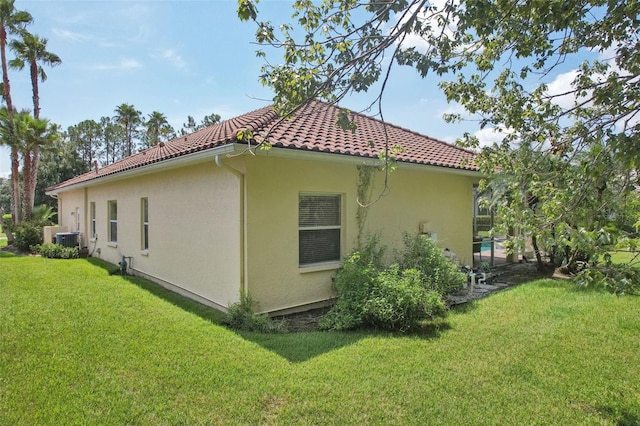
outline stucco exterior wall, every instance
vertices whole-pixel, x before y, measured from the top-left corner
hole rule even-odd
[[[164,284],[171,284],[184,293],[223,307],[238,300],[241,280],[241,219],[240,179],[229,170],[219,167],[212,161],[92,186],[87,189],[61,193],[59,197],[62,225],[68,225],[69,210],[85,203],[82,197],[86,196],[86,217],[89,213],[90,203],[95,201],[97,237],[86,244],[91,254],[115,264],[121,260],[122,256],[131,257],[130,263],[135,274],[143,275]],[[117,244],[108,242],[108,203],[111,199],[117,201],[118,218],[118,233]],[[149,220],[149,250],[142,250],[141,198],[148,198]],[[83,233],[88,236],[90,224],[87,219]]]
[[[338,264],[323,268],[300,268],[298,264],[298,198],[300,193],[339,194],[343,195],[342,248],[343,257],[355,247],[358,230],[356,218],[357,204],[357,173],[355,164],[281,158],[267,154],[247,159],[247,205],[248,225],[247,248],[248,288],[262,311],[285,311],[299,305],[312,304],[335,296],[331,286]],[[400,167],[389,176],[390,192],[370,207],[366,224],[368,231],[380,233],[382,239],[389,247],[389,252],[401,244],[402,231],[418,234],[420,223],[426,223],[429,232],[437,233],[439,244],[455,252],[461,260],[472,259],[472,198],[473,179],[469,177]],[[383,188],[383,173],[379,172],[375,178],[374,199]]]

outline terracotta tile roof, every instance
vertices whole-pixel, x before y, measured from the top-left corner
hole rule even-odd
[[[399,163],[412,163],[471,171],[478,171],[477,165],[473,164],[474,153],[412,131],[357,113],[351,113],[350,117],[357,126],[355,132],[339,128],[336,123],[339,108],[322,102],[314,101],[296,113],[295,119],[280,119],[270,106],[250,112],[167,142],[162,143],[111,164],[76,177],[49,188],[46,191],[55,191],[63,188],[131,170],[152,164],[218,147],[242,142],[238,141],[235,136],[239,130],[252,129],[255,140],[253,144],[263,142],[266,137],[273,147],[377,159],[385,146],[385,129],[391,146],[398,145],[404,149],[395,156]]]

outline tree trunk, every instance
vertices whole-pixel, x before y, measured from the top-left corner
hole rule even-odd
[[[531,239],[537,264],[537,269],[540,271],[544,270],[544,266],[545,266],[538,246],[537,239],[535,235],[532,235]]]
[[[14,226],[20,223],[20,214],[21,204],[19,174],[19,155],[17,145],[14,134],[13,125],[13,106],[11,97],[6,54],[7,34],[5,25],[0,25],[0,60],[2,69],[4,90],[4,98],[7,109],[7,116],[10,122],[8,139],[11,146],[12,192],[12,214]]]
[[[35,192],[37,181],[37,172],[39,156],[39,151],[37,148],[29,153],[25,153],[23,176],[24,189],[23,210],[23,220],[31,220],[34,206]]]
[[[19,153],[17,147],[12,146],[10,155],[11,163],[11,180],[12,194],[11,203],[13,223],[15,225],[19,225],[21,218],[20,214],[21,210],[21,204],[19,172]]]

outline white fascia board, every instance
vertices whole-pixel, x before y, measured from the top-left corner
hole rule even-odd
[[[52,196],[56,196],[60,193],[83,188],[99,184],[103,184],[133,177],[141,176],[155,172],[177,168],[208,161],[219,155],[232,153],[235,149],[235,145],[229,144],[213,148],[160,161],[128,170],[85,181],[56,190],[46,192],[46,195]]]
[[[361,157],[342,154],[331,153],[284,148],[273,147],[267,150],[257,150],[254,152],[258,155],[272,156],[284,158],[319,161],[324,161],[345,164],[376,166],[382,167],[384,165],[382,160],[375,158]],[[403,162],[399,161],[396,164],[399,169],[403,169],[421,171],[428,171],[472,177],[480,179],[484,177],[480,172],[475,171],[444,166],[430,165]]]

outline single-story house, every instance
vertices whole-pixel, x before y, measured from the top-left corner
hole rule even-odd
[[[77,231],[90,255],[117,264],[125,256],[129,273],[144,277],[196,300],[223,310],[238,300],[241,289],[250,293],[260,312],[285,313],[307,309],[327,303],[335,297],[331,281],[344,256],[355,248],[360,235],[376,232],[390,249],[401,246],[403,232],[430,234],[443,247],[455,252],[460,262],[472,263],[473,188],[480,178],[473,152],[361,114],[349,112],[356,130],[342,130],[335,122],[341,108],[314,100],[289,119],[280,119],[270,105],[139,152],[129,157],[48,188],[46,193],[57,198],[59,225],[70,231]],[[380,151],[384,151],[387,138],[391,147],[402,147],[395,155],[397,168],[388,175],[381,169]],[[364,186],[358,170],[375,170],[371,186]],[[267,138],[270,149],[255,148]]]

